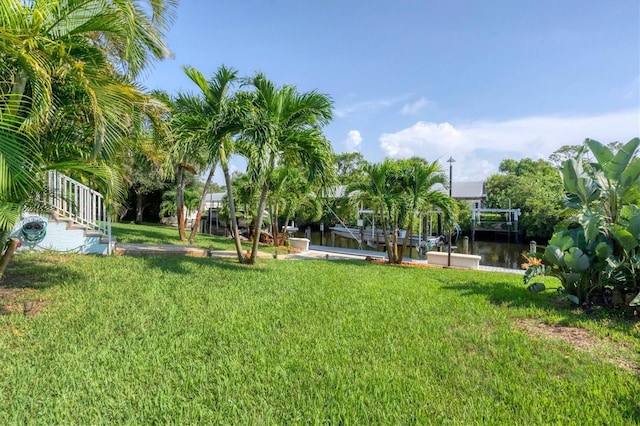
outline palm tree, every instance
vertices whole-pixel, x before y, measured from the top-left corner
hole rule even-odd
[[[112,131],[124,128],[127,124],[110,119],[129,103],[131,94],[121,90],[114,92],[120,82],[130,83],[151,60],[164,58],[171,55],[163,40],[163,34],[172,19],[176,5],[175,0],[150,0],[146,1],[124,0],[103,1],[87,0],[35,0],[28,2],[20,0],[6,0],[0,3],[0,26],[4,29],[0,38],[0,49],[3,53],[1,73],[12,78],[4,80],[14,83],[1,85],[2,95],[12,94],[11,102],[3,102],[3,111],[25,117],[25,126],[41,123],[54,106],[53,86],[60,83],[60,79],[75,81],[77,89],[83,91],[88,96],[95,121],[95,140],[97,153]]]
[[[421,212],[425,212],[429,210],[440,210],[444,216],[445,222],[451,222],[451,218],[454,207],[453,199],[447,195],[435,189],[436,184],[447,186],[447,178],[437,160],[429,163],[419,158],[414,158],[401,162],[401,187],[408,200],[406,236],[396,258],[397,263],[401,262],[408,243],[412,235],[415,216],[419,216]]]
[[[397,238],[396,220],[401,200],[399,189],[391,177],[396,164],[393,160],[385,159],[382,163],[372,164],[366,164],[363,168],[364,175],[363,178],[354,182],[347,187],[346,193],[354,193],[354,200],[372,208],[379,220],[390,264],[391,263],[396,263],[397,251],[393,248],[398,245],[390,239],[389,230],[393,228],[394,239]]]
[[[117,0],[100,2],[93,0],[34,0],[27,2],[20,0],[5,0],[0,3],[0,50],[2,58],[0,64],[0,115],[5,123],[9,123],[23,134],[31,134],[36,143],[54,145],[60,140],[58,133],[54,144],[46,138],[55,129],[63,129],[60,123],[66,123],[65,131],[72,128],[71,122],[86,129],[89,123],[92,136],[91,147],[76,146],[76,157],[65,156],[63,161],[49,160],[45,155],[36,155],[18,138],[13,138],[12,148],[25,151],[39,169],[55,163],[63,163],[67,166],[76,161],[97,160],[102,154],[115,152],[114,144],[129,132],[132,122],[131,113],[147,101],[137,86],[130,82],[151,60],[168,56],[169,52],[163,41],[163,34],[172,18],[177,3],[173,0],[151,0],[147,1]],[[6,170],[22,170],[16,156],[8,156],[4,160],[17,160],[16,164]],[[7,182],[25,179],[12,172],[6,175]],[[40,146],[34,151],[41,154],[47,153],[47,146]],[[72,136],[70,131],[64,133],[77,140],[78,131]],[[40,185],[32,180],[32,185]]]
[[[176,187],[176,215],[178,222],[178,228],[179,236],[182,241],[187,241],[186,231],[185,198],[185,190],[187,182],[188,173],[194,175],[198,175],[198,170],[206,167],[206,154],[203,150],[203,147],[195,140],[191,138],[184,140],[178,139],[171,148],[171,153],[168,158],[168,162],[175,173]]]
[[[260,190],[260,198],[253,238],[253,246],[249,262],[254,264],[257,253],[257,248],[273,171],[279,163],[296,164],[303,164],[307,171],[307,179],[312,182],[329,180],[333,173],[332,160],[333,151],[330,144],[322,134],[321,127],[328,123],[332,116],[332,103],[328,96],[313,91],[301,94],[292,86],[277,87],[262,74],[258,73],[253,77],[246,80],[246,84],[252,86],[254,90],[248,100],[249,106],[242,131],[242,138],[254,144],[253,148],[248,153],[248,172]]]
[[[33,189],[38,191],[42,189],[41,181],[37,180],[35,173],[38,169],[39,163],[37,145],[31,136],[20,131],[21,119],[5,114],[0,114],[0,278],[2,278],[5,269],[18,245],[19,240],[13,239],[8,242],[10,233],[15,223],[19,220],[25,201],[31,198]]]
[[[274,244],[278,246],[282,239],[279,236],[279,231],[278,218],[283,214],[285,218],[283,223],[286,228],[289,222],[299,214],[303,214],[306,220],[316,221],[320,219],[322,215],[322,202],[321,198],[315,195],[321,191],[314,191],[314,189],[304,177],[304,171],[298,167],[294,167],[284,164],[282,164],[276,167],[272,176],[270,189],[269,202],[272,224],[272,231],[274,238]]]
[[[285,208],[285,198],[289,189],[287,185],[291,174],[290,169],[281,165],[274,170],[270,184],[270,195],[269,200],[273,240],[274,247],[280,244],[278,220],[281,208]],[[286,219],[284,225],[288,223]]]
[[[68,156],[54,167],[65,169],[97,170],[101,180],[109,186],[119,179],[105,167],[105,157],[113,154],[118,143],[128,134],[134,120],[131,115],[146,101],[139,87],[131,82],[151,60],[168,56],[169,52],[163,41],[163,34],[171,20],[176,6],[176,0],[108,0],[104,1],[86,0],[3,0],[0,4],[0,111],[2,146],[0,157],[4,185],[0,189],[0,234],[5,235],[13,226],[23,205],[42,191],[42,184],[36,177],[39,172],[54,166],[41,153],[46,152],[42,143],[52,143],[44,137],[54,129],[65,129],[64,136],[74,135],[67,120],[74,120],[83,130],[90,128],[91,146],[77,145],[77,156]],[[64,114],[64,106],[74,104],[79,115]]]
[[[238,227],[228,162],[228,153],[231,142],[231,137],[239,131],[238,109],[244,104],[237,101],[230,95],[230,91],[237,78],[237,71],[222,65],[208,81],[196,68],[187,66],[182,68],[186,75],[197,85],[200,90],[202,97],[184,96],[186,108],[181,113],[191,116],[191,121],[185,129],[199,139],[206,148],[209,155],[209,165],[210,171],[201,200],[200,207],[196,221],[199,222],[204,204],[205,197],[208,192],[210,182],[218,160],[219,161],[224,175],[228,201],[236,249],[239,262],[243,263],[244,257],[238,231]],[[197,228],[195,224],[189,239],[192,243]],[[186,100],[192,101],[188,104]]]
[[[431,210],[439,210],[443,212],[446,221],[450,223],[454,208],[454,202],[449,196],[434,189],[437,184],[446,185],[447,180],[437,161],[430,163],[418,158],[406,160],[395,160],[387,159],[377,164],[368,164],[363,167],[364,179],[358,180],[348,186],[347,192],[356,194],[356,200],[361,203],[372,208],[378,218],[384,239],[388,257],[390,263],[401,263],[408,243],[413,232],[413,225],[419,213]],[[401,226],[406,227],[406,234],[402,246],[398,248],[398,231]]]

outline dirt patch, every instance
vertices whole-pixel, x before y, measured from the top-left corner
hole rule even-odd
[[[624,344],[607,339],[595,336],[588,331],[582,328],[566,326],[550,325],[531,319],[521,319],[516,321],[517,326],[529,335],[537,337],[543,337],[562,340],[568,343],[576,349],[585,351],[596,357],[601,358],[618,366],[624,369],[632,371],[640,375],[640,364],[636,361],[637,357],[634,353],[633,349]]]
[[[42,281],[42,277],[35,275],[15,275],[7,273],[0,281],[0,295],[3,291],[12,292],[10,291],[21,289]]]
[[[8,315],[16,313],[23,313],[29,316],[34,316],[39,314],[45,305],[45,303],[37,297],[39,291],[26,287],[40,280],[37,276],[21,275],[5,275],[4,279],[0,283],[0,315]]]
[[[398,266],[418,268],[433,268],[440,269],[444,268],[443,266],[423,263],[417,262],[410,262],[404,261],[399,264],[391,263],[384,259],[380,258],[367,257],[365,260],[372,263],[388,265],[393,266]],[[453,269],[459,269],[457,268],[450,268]]]

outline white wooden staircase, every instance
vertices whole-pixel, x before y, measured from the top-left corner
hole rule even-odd
[[[49,214],[24,213],[22,220],[15,226],[12,236],[20,239],[22,244],[19,250],[30,250],[102,254],[112,254],[114,243],[111,234],[111,222],[102,194],[61,173],[54,171],[49,171],[47,177],[47,192],[45,199],[50,209]]]

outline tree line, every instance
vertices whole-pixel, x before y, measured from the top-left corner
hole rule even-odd
[[[373,209],[384,231],[390,261],[400,261],[405,248],[397,245],[399,228],[414,232],[421,215],[434,209],[444,212],[446,227],[469,216],[469,207],[435,190],[437,185],[447,186],[446,174],[437,163],[417,158],[368,164],[359,153],[336,155],[322,130],[332,118],[333,102],[328,95],[313,91],[300,93],[292,84],[279,86],[260,73],[243,77],[233,68],[221,66],[210,76],[188,65],[182,68],[197,92],[171,95],[160,91],[147,92],[136,81],[152,62],[171,56],[164,39],[176,13],[176,1],[6,0],[0,3],[0,245],[6,256],[8,236],[25,208],[35,211],[47,209],[36,195],[46,193],[43,172],[56,169],[102,192],[116,215],[124,213],[126,193],[135,194],[137,219],[142,221],[143,195],[164,189],[169,181],[173,192],[164,197],[163,211],[176,211],[179,238],[193,242],[198,230],[206,196],[213,188],[213,174],[219,165],[224,177],[227,209],[239,262],[254,263],[263,222],[269,219],[277,243],[280,218],[285,224],[302,212],[309,221],[335,222],[328,211],[355,220],[359,205]],[[503,160],[499,173],[487,179],[487,207],[504,207],[508,201],[523,210],[522,224],[528,237],[549,238],[561,219],[565,191],[558,167],[585,150],[578,146],[564,146],[548,160]],[[248,255],[241,250],[237,221],[239,204],[252,221],[253,247]],[[247,171],[234,177],[228,161],[236,154],[246,159]],[[351,196],[338,199],[323,196],[336,185],[343,185]],[[189,236],[185,224],[185,205],[198,212]],[[204,177],[202,185],[194,185],[200,175]]]
[[[127,191],[135,193],[141,215],[140,196],[167,180],[175,182],[175,205],[180,239],[193,241],[214,173],[219,164],[224,176],[227,206],[239,262],[254,263],[267,206],[277,222],[280,211],[289,216],[302,206],[315,205],[315,212],[323,211],[318,201],[311,203],[309,194],[319,194],[336,183],[333,149],[321,130],[332,118],[332,99],[316,91],[301,93],[292,85],[278,86],[261,73],[242,78],[235,69],[222,66],[209,78],[189,65],[182,69],[198,90],[196,94],[179,93],[175,96],[145,90],[135,81],[151,62],[171,56],[163,37],[175,15],[176,1],[97,1],[93,0],[31,1],[8,0],[0,4],[1,33],[0,100],[0,229],[3,247],[23,210],[45,211],[37,195],[47,192],[42,173],[56,169],[102,192],[115,213],[120,213]],[[253,208],[253,249],[245,256],[240,245],[235,200],[240,197]],[[371,203],[387,202],[386,206],[378,205],[380,214],[398,219],[399,204],[381,193],[400,186],[399,180],[385,175],[386,182],[373,182]],[[196,221],[187,237],[185,225],[185,199],[194,200],[193,191],[185,198],[188,181],[206,172],[198,203]],[[245,175],[232,180],[228,158],[240,154],[248,161]],[[379,166],[367,166],[366,171],[372,177],[392,171],[390,160]],[[417,207],[419,195],[414,193],[413,208]]]

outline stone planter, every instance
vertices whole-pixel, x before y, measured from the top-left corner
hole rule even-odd
[[[451,256],[451,266],[468,269],[478,269],[481,256],[464,254],[452,253]],[[433,265],[448,266],[448,253],[443,252],[429,251],[427,254],[427,263]]]
[[[302,251],[307,251],[309,250],[309,246],[310,240],[306,238],[289,238],[288,240],[291,248],[296,249]]]

